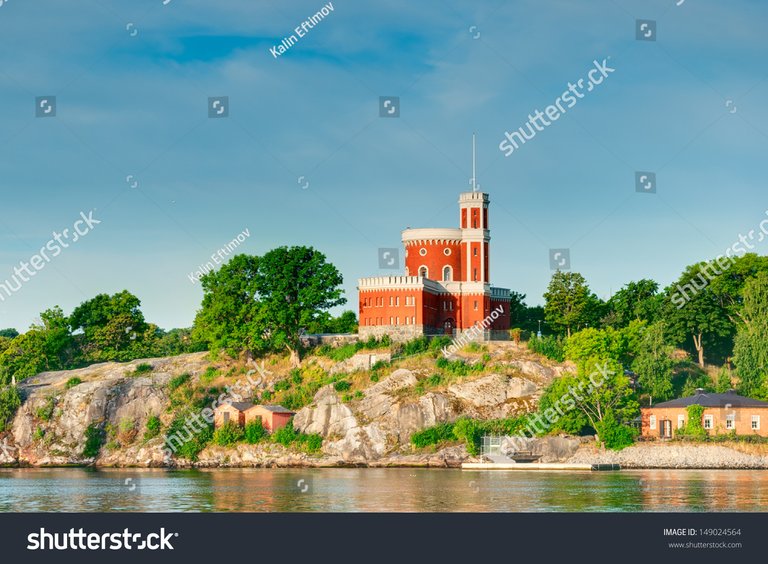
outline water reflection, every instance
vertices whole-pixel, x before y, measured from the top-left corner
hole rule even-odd
[[[318,511],[345,512],[474,512],[574,512],[704,511],[709,512],[768,511],[768,471],[689,470],[654,470],[613,472],[471,471],[440,469],[285,469],[155,470],[121,469],[99,470],[74,468],[70,469],[0,469],[0,511],[41,512],[81,511],[85,512],[110,511],[158,512],[167,511],[226,512],[295,512]]]

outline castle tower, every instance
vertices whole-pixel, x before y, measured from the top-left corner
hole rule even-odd
[[[465,275],[462,281],[471,282],[488,283],[490,279],[489,272],[489,253],[490,233],[488,225],[488,208],[490,200],[488,194],[481,192],[468,192],[460,194],[459,198],[462,253],[464,266],[463,271]]]

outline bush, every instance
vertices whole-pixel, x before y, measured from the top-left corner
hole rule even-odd
[[[536,353],[558,362],[562,362],[565,360],[564,343],[562,337],[547,336],[537,337],[532,337],[528,342],[528,348]]]
[[[86,438],[84,449],[82,454],[83,458],[95,458],[100,452],[101,448],[104,443],[106,435],[103,428],[95,423],[91,423],[87,428],[85,432],[85,440]]]
[[[305,434],[297,432],[293,426],[293,421],[289,421],[286,426],[276,431],[272,434],[272,441],[287,447],[294,445],[306,452],[312,453],[317,452],[321,449],[323,440],[321,436],[316,434]]]
[[[192,428],[187,426],[185,419],[191,413],[187,412],[180,412],[172,422],[167,431],[165,436],[169,438],[169,444],[173,444],[176,447],[175,454],[181,457],[192,461],[196,461],[199,453],[204,449],[211,440],[213,436],[213,425],[207,424],[200,432],[195,432]],[[174,437],[182,444],[177,447],[177,441],[170,442],[170,437]]]
[[[13,386],[7,386],[7,387],[0,389],[0,431],[4,431],[13,418],[17,410],[22,405],[21,397],[17,387]]]
[[[51,396],[47,398],[47,399],[45,404],[36,410],[36,416],[41,420],[47,422],[51,420],[53,416],[55,407],[55,398]]]
[[[688,405],[686,409],[688,416],[686,424],[682,432],[678,432],[677,435],[684,438],[695,439],[703,439],[707,438],[707,433],[703,426],[702,417],[703,417],[704,407],[698,404]]]
[[[208,366],[205,371],[200,377],[200,383],[209,383],[215,379],[218,375],[218,369],[212,366]]]
[[[251,444],[255,444],[259,442],[267,436],[267,433],[263,426],[261,419],[257,419],[245,425],[244,434],[244,438],[247,443]]]
[[[159,435],[161,430],[161,422],[159,417],[155,415],[148,417],[146,425],[146,430],[144,434],[144,441],[149,440]]]
[[[349,390],[351,388],[351,384],[347,381],[343,380],[334,383],[334,388],[337,392],[341,392]]]
[[[456,439],[454,432],[454,424],[450,423],[444,423],[418,431],[412,434],[410,440],[411,444],[419,449],[427,446],[435,445],[445,441],[452,441]]]
[[[72,377],[67,381],[65,385],[65,389],[70,389],[82,383],[82,380],[78,377]]]
[[[231,446],[243,440],[244,436],[244,430],[233,422],[229,422],[214,431],[213,436],[213,442],[220,446]]]
[[[606,448],[613,450],[621,450],[633,444],[637,431],[634,429],[619,423],[616,419],[612,411],[608,410],[602,421],[596,425],[599,439]]]
[[[378,374],[374,373],[370,375],[370,380],[375,383],[379,381],[380,378]]]
[[[189,381],[192,376],[188,373],[184,373],[171,379],[168,384],[169,390],[172,392]]]
[[[464,442],[466,446],[468,454],[475,456],[479,454],[480,450],[482,435],[482,430],[476,421],[468,418],[460,418],[454,423],[453,434],[457,439]]]
[[[449,360],[444,357],[439,357],[436,361],[436,367],[450,374],[458,376],[466,376],[470,374],[482,372],[485,368],[485,364],[481,362],[470,364],[461,359],[453,360]]]
[[[142,363],[138,365],[137,365],[133,373],[134,376],[136,376],[152,372],[153,368],[150,364],[146,363]]]

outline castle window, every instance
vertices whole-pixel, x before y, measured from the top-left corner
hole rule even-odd
[[[396,325],[399,325],[400,324],[399,317],[396,317]]]
[[[473,280],[476,281],[478,280],[477,273],[477,268],[474,268],[473,271]]]
[[[474,310],[477,311],[478,309],[478,302],[476,299],[474,302]]]
[[[428,278],[428,270],[426,266],[421,266],[419,269],[419,276],[426,278]]]
[[[389,305],[390,307],[393,306],[393,298],[394,297],[390,296],[389,301]]]
[[[426,256],[427,254],[427,249],[425,248],[421,248],[419,252],[420,255],[422,256]]]
[[[443,270],[443,281],[451,281],[452,279],[452,270],[450,266],[445,266]]]
[[[473,256],[478,256],[478,251],[477,247],[474,247],[473,250]]]
[[[398,307],[400,306],[400,302],[399,297],[400,296],[396,297],[395,302],[395,306]]]
[[[444,251],[443,251],[446,256],[450,256],[452,251],[451,250],[450,248],[445,248]]]

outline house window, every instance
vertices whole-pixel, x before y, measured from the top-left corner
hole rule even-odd
[[[445,266],[443,270],[443,281],[451,281],[452,277],[451,267],[449,266]]]
[[[679,416],[678,414],[678,426],[677,424],[678,429],[683,429],[685,425],[685,415],[680,414]]]
[[[726,429],[730,430],[735,428],[735,415],[733,414],[728,414],[726,417]]]
[[[230,413],[225,411],[223,414],[223,421],[225,425],[230,422]]]
[[[712,429],[713,427],[713,416],[711,415],[705,415],[704,418],[704,429]]]
[[[760,416],[758,415],[752,415],[751,418],[751,429],[754,430],[759,430],[760,428]]]
[[[655,430],[656,428],[656,416],[654,415],[650,415],[649,422],[649,426],[650,430]]]

